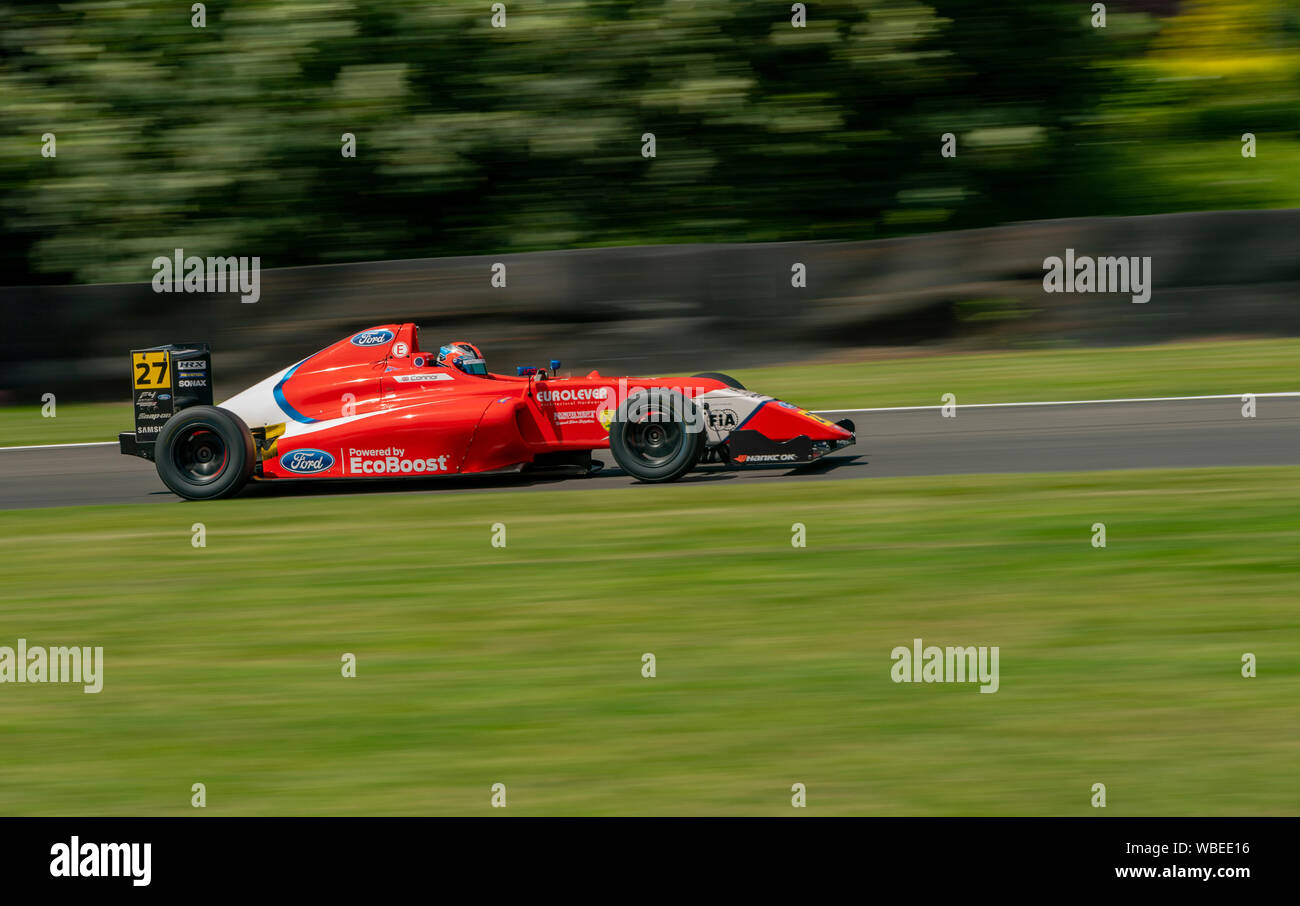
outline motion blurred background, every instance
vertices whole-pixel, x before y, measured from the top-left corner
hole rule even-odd
[[[167,342],[211,342],[218,399],[363,326],[415,319],[431,341],[471,338],[497,371],[553,359],[614,374],[731,370],[753,388],[818,409],[1030,401],[1260,392],[1258,419],[1236,398],[1196,402],[1179,427],[1256,444],[1289,426],[1286,404],[1262,394],[1295,392],[1300,346],[1300,7],[1292,0],[1108,0],[1102,28],[1088,0],[808,2],[806,28],[793,28],[791,2],[506,0],[506,28],[493,28],[490,0],[220,0],[195,29],[190,0],[0,3],[0,403],[0,446],[109,442],[132,425],[127,350]],[[1109,815],[1300,813],[1300,626],[1296,466],[1221,468],[848,478],[701,472],[673,487],[371,490],[180,504],[158,486],[133,503],[27,508],[43,486],[115,488],[130,468],[154,488],[148,465],[111,446],[0,452],[0,643],[104,645],[104,693],[54,683],[3,687],[0,814],[480,814],[504,781],[512,814],[790,814],[791,783],[808,784],[808,814],[1089,814],[1095,783],[1110,788]],[[933,645],[1002,645],[1001,691],[891,683],[889,651],[918,637]],[[1045,294],[1043,259],[1064,253],[1152,257],[1153,296]],[[185,255],[260,257],[262,298],[153,293],[153,259]],[[1054,450],[1103,443],[1085,421],[1036,445],[998,433],[1009,462],[1053,465]],[[880,461],[880,421],[857,414],[860,457]],[[954,472],[971,468],[938,425],[915,442],[954,452]],[[493,524],[509,525],[509,548],[489,544]],[[339,676],[341,653],[357,654],[357,677]],[[208,783],[207,812],[190,804],[196,782]],[[659,658],[656,678],[642,676],[643,651]],[[490,285],[492,263],[507,265],[507,286]],[[1096,524],[1109,525],[1109,548],[1094,547]]]
[[[1291,302],[1298,288],[1295,214],[1087,221],[980,230],[1024,221],[1300,208],[1300,7],[1282,0],[1111,0],[1101,28],[1091,3],[862,1],[809,3],[805,28],[793,28],[790,3],[510,2],[500,29],[487,2],[234,0],[206,5],[206,27],[194,28],[188,4],[143,2],[7,3],[0,7],[0,282],[6,322],[0,388],[10,402],[30,402],[42,388],[88,397],[116,392],[124,349],[180,339],[208,339],[220,353],[217,379],[253,379],[362,325],[411,318],[435,333],[467,334],[505,359],[555,357],[627,371],[801,361],[827,348],[954,343],[971,347],[1148,342],[1185,336],[1300,332]],[[1092,254],[1155,255],[1156,304],[1143,309],[1118,296],[1082,312],[1041,291],[1042,259],[1073,244]],[[260,303],[151,293],[152,259],[181,247],[187,254],[260,256],[265,288]],[[507,288],[489,286],[491,262],[509,265]],[[790,287],[794,261],[809,266],[807,288]],[[43,134],[55,133],[58,157],[41,156]],[[940,156],[942,134],[955,135],[956,157]],[[343,132],[356,136],[356,157],[341,156]],[[1256,136],[1257,157],[1242,157],[1243,133]],[[642,156],[643,134],[655,134],[656,156]]]

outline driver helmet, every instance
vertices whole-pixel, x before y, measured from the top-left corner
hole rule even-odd
[[[486,362],[479,349],[473,344],[466,341],[455,341],[440,347],[436,360],[437,365],[444,367],[455,367],[468,374],[477,375],[487,375]]]

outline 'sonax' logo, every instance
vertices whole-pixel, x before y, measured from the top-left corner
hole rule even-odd
[[[891,679],[896,683],[924,682],[929,683],[980,682],[980,693],[996,693],[999,688],[999,647],[954,647],[922,646],[922,639],[915,638],[912,647],[898,646],[891,651],[891,660],[895,661],[891,671]]]
[[[394,332],[384,329],[372,329],[358,333],[351,338],[351,343],[356,346],[363,347],[374,347],[383,345],[392,340],[394,336]]]
[[[280,466],[290,472],[297,474],[318,474],[329,470],[334,464],[334,457],[325,451],[313,449],[303,449],[289,452],[280,457]]]

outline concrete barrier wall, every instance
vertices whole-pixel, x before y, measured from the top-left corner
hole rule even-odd
[[[127,398],[129,349],[169,342],[206,341],[212,345],[219,398],[360,328],[383,322],[417,321],[426,347],[451,339],[470,339],[483,347],[494,371],[560,358],[568,369],[644,375],[724,369],[801,360],[840,348],[926,343],[987,348],[1041,343],[1115,345],[1211,336],[1300,335],[1300,209],[1045,221],[881,241],[637,247],[378,262],[275,270],[263,261],[260,301],[243,305],[236,294],[158,294],[149,284],[0,288],[5,328],[0,339],[0,397],[6,402],[34,402],[47,390],[69,399]],[[1043,260],[1069,248],[1079,255],[1151,256],[1154,288],[1148,304],[1134,304],[1126,294],[1049,294],[1043,290]],[[796,261],[807,266],[807,287],[791,286],[791,267]],[[506,287],[491,287],[491,266],[506,264]]]

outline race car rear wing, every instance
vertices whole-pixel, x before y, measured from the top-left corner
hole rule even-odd
[[[161,346],[131,351],[134,422],[134,431],[119,434],[120,453],[154,459],[154,441],[164,425],[176,412],[193,405],[212,405],[213,397],[210,350],[207,344],[193,343]]]

